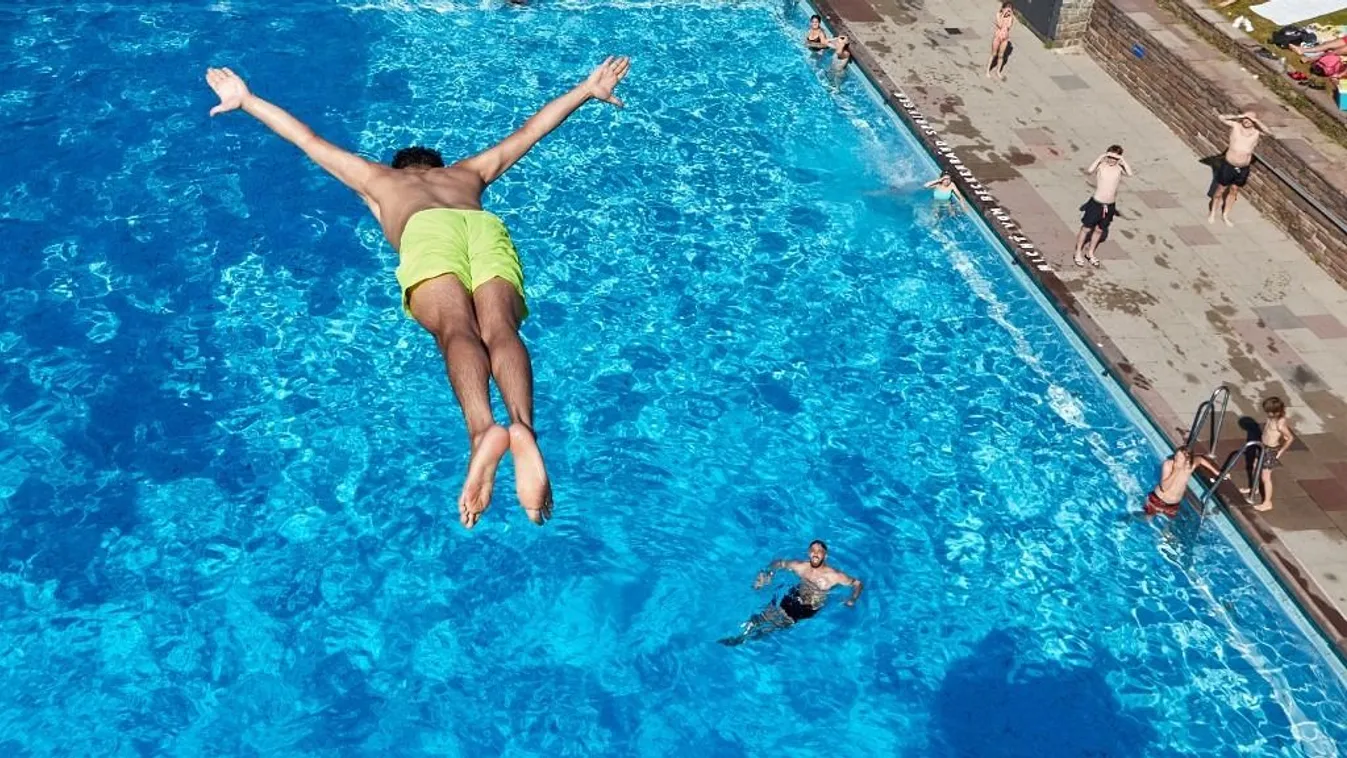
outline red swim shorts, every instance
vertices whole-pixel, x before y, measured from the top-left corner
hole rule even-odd
[[[1146,500],[1144,511],[1146,515],[1151,516],[1159,514],[1172,518],[1177,517],[1179,510],[1179,504],[1170,504],[1163,501],[1155,492],[1151,492]]]

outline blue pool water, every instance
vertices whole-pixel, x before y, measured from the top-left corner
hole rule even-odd
[[[1163,547],[1157,527],[1126,521],[1158,467],[1157,452],[971,220],[932,222],[921,184],[933,170],[852,72],[838,83],[798,46],[807,10],[778,3],[481,5],[233,2],[0,6],[0,188],[6,256],[0,271],[0,656],[0,755],[481,756],[495,755],[1332,756],[1347,739],[1347,696],[1333,666],[1211,525],[1180,550]],[[533,315],[524,328],[537,375],[537,419],[554,481],[558,515],[544,530],[527,524],[504,466],[494,507],[473,533],[457,527],[454,504],[466,459],[462,425],[431,341],[399,312],[392,257],[360,201],[242,113],[210,119],[204,66],[228,64],[332,140],[379,159],[414,141],[462,155],[498,138],[609,52],[633,54],[624,112],[590,104],[488,192],[487,203],[507,221],[523,254]],[[834,601],[815,620],[733,650],[716,644],[771,597],[750,588],[756,571],[774,557],[801,557],[811,538],[828,540],[834,564],[867,582],[856,609]]]

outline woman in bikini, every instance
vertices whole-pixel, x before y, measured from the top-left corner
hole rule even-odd
[[[1000,10],[996,14],[991,56],[988,63],[986,75],[990,78],[994,74],[999,79],[1004,81],[1003,71],[1005,63],[1005,55],[1008,48],[1010,32],[1015,20],[1011,0],[1003,0]]]
[[[821,26],[821,18],[818,14],[810,17],[810,24],[805,36],[805,43],[808,49],[815,51],[821,51],[827,49],[832,41],[827,35]]]

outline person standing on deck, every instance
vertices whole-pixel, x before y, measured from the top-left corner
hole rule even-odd
[[[400,258],[397,273],[404,310],[434,336],[466,423],[471,445],[467,476],[458,501],[461,524],[472,529],[490,503],[496,470],[507,449],[515,459],[518,499],[533,523],[542,524],[552,515],[552,492],[534,430],[531,359],[517,332],[527,312],[519,257],[501,220],[481,209],[481,194],[543,138],[591,99],[623,106],[613,91],[630,69],[627,57],[610,57],[570,91],[551,101],[497,145],[446,167],[439,152],[419,146],[399,149],[388,168],[330,144],[285,110],[253,94],[242,79],[228,68],[208,68],[205,79],[221,102],[210,110],[211,117],[240,108],[304,151],[317,164],[362,197]],[[509,430],[495,423],[490,405],[488,382],[493,376],[510,417]]]
[[[1016,20],[1011,0],[1004,0],[995,17],[991,54],[987,67],[986,76],[1004,81],[1004,70],[1010,47],[1010,33]]]
[[[1093,266],[1097,267],[1101,264],[1094,254],[1097,247],[1107,233],[1109,226],[1116,215],[1116,199],[1122,176],[1132,176],[1133,172],[1122,157],[1123,149],[1120,145],[1111,145],[1104,154],[1097,158],[1086,171],[1087,175],[1095,175],[1096,185],[1091,198],[1078,209],[1082,211],[1082,226],[1078,234],[1073,262],[1078,266],[1084,266],[1087,260]]]
[[[1258,119],[1252,110],[1236,115],[1218,115],[1219,119],[1231,127],[1227,149],[1217,170],[1216,181],[1217,187],[1210,200],[1208,223],[1214,223],[1218,209],[1226,226],[1233,226],[1228,214],[1236,200],[1240,190],[1247,183],[1256,147],[1261,137],[1271,133]]]

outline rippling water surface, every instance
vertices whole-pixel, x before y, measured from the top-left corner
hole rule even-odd
[[[778,3],[455,5],[236,2],[3,6],[0,10],[0,189],[5,264],[0,269],[0,641],[0,752],[6,755],[572,755],[1125,756],[1334,755],[1347,732],[1342,683],[1215,528],[1182,551],[1161,549],[1157,528],[1125,521],[1158,468],[1157,454],[969,220],[934,222],[921,190],[932,169],[852,74],[839,83],[799,46],[807,11]],[[624,112],[590,104],[488,192],[487,203],[509,223],[524,260],[533,315],[524,328],[537,374],[537,419],[555,483],[558,516],[545,530],[527,524],[504,467],[494,508],[472,534],[456,526],[454,504],[467,455],[461,421],[431,341],[399,312],[393,258],[359,200],[245,115],[210,118],[202,68],[226,63],[331,139],[379,160],[415,141],[458,155],[489,145],[611,51],[634,56]],[[774,556],[800,557],[811,538],[828,540],[835,565],[867,581],[855,610],[836,602],[798,628],[734,649],[714,644],[771,598],[750,588],[755,572]]]

